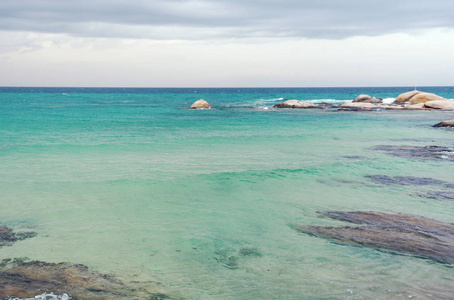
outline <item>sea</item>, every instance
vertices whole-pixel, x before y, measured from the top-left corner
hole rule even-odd
[[[454,147],[453,129],[431,127],[440,121],[454,119],[453,111],[339,111],[331,109],[275,109],[272,105],[291,99],[316,103],[326,102],[336,105],[353,100],[358,94],[368,94],[390,103],[400,94],[416,87],[304,88],[78,88],[0,87],[0,224],[17,232],[34,231],[37,235],[0,249],[0,259],[20,258],[58,263],[82,264],[97,272],[115,276],[124,282],[153,288],[173,299],[419,299],[454,296],[454,266],[405,254],[343,244],[298,232],[294,226],[310,225],[339,226],[348,224],[323,217],[320,213],[328,211],[368,211],[421,216],[444,222],[454,222],[454,200],[426,198],[420,195],[439,189],[437,185],[414,185],[378,184],[370,179],[376,175],[432,178],[454,184],[454,161],[450,159],[425,159],[395,155],[378,150],[376,146],[431,146]],[[416,89],[454,99],[454,87],[417,87]],[[199,98],[207,101],[215,108],[206,110],[188,110],[189,106]]]

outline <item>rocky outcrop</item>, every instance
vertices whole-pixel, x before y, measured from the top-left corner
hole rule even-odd
[[[359,94],[353,101],[353,103],[381,103],[383,102],[381,98],[375,98],[368,95],[363,94]]]
[[[454,263],[454,224],[441,222],[423,217],[399,214],[392,214],[373,212],[327,212],[323,214],[330,218],[351,223],[364,225],[354,227],[350,226],[344,227],[302,226],[295,228],[300,232],[346,244],[362,247],[367,247],[380,250],[387,250],[399,254],[408,254],[423,258],[430,259],[437,262],[450,264]]]
[[[202,99],[198,100],[191,105],[189,109],[209,109],[213,108],[209,103]]]
[[[452,120],[443,121],[432,126],[435,127],[454,127],[454,119]]]
[[[424,103],[424,107],[427,108],[433,109],[450,110],[454,110],[454,100],[436,100],[434,101],[429,101]]]
[[[0,299],[19,298],[30,298],[51,291],[58,294],[68,294],[75,299],[171,299],[167,296],[160,293],[151,293],[140,287],[126,285],[115,277],[107,274],[103,274],[89,270],[86,266],[79,264],[55,263],[48,263],[40,261],[35,261],[25,262],[20,259],[11,260],[7,259],[0,263]]]
[[[402,104],[406,102],[410,101],[411,98],[420,93],[422,92],[418,91],[415,89],[414,91],[410,91],[405,93],[400,94],[395,100],[393,103],[396,104]]]
[[[288,101],[283,101],[285,102],[275,104],[274,107],[279,108],[319,108],[318,106],[310,102],[304,102],[297,100],[286,100]]]
[[[444,98],[435,94],[429,93],[422,93],[422,92],[413,96],[409,101],[412,104],[425,103],[430,101],[439,100],[448,100]]]

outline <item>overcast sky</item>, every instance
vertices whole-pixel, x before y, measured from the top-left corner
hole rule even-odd
[[[83,86],[198,87],[357,86],[391,86],[454,85],[454,1],[450,0],[243,0],[190,0],[77,0],[0,0],[0,86]]]

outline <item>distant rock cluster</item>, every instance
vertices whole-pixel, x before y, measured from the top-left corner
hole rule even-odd
[[[423,92],[416,90],[403,93],[398,96],[393,103],[389,104],[383,103],[383,99],[364,94],[360,94],[351,102],[347,102],[340,105],[334,105],[324,102],[317,105],[311,102],[306,102],[294,99],[275,104],[273,108],[307,109],[332,109],[340,111],[361,111],[384,110],[454,110],[454,100],[447,99],[435,94]],[[190,109],[200,110],[214,108],[207,101],[200,99],[193,103],[189,108]],[[454,127],[454,120],[447,120],[434,125],[433,127]]]
[[[380,109],[393,110],[416,110],[431,109],[454,110],[454,100],[449,100],[435,94],[422,92],[416,90],[404,93],[398,96],[392,104],[384,104],[382,99],[363,94],[359,95],[351,102],[347,102],[338,106],[329,105],[329,107],[337,108],[339,110],[376,110]],[[326,104],[321,105],[316,105],[310,102],[304,102],[297,100],[288,100],[274,105],[275,108],[327,108]]]

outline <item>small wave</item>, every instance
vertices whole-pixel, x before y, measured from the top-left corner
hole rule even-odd
[[[390,104],[394,102],[396,98],[384,98],[383,101],[384,104]]]
[[[38,295],[32,298],[8,298],[8,300],[70,300],[71,298],[69,295],[65,294],[59,295],[55,295],[52,293],[43,293],[45,294]]]

